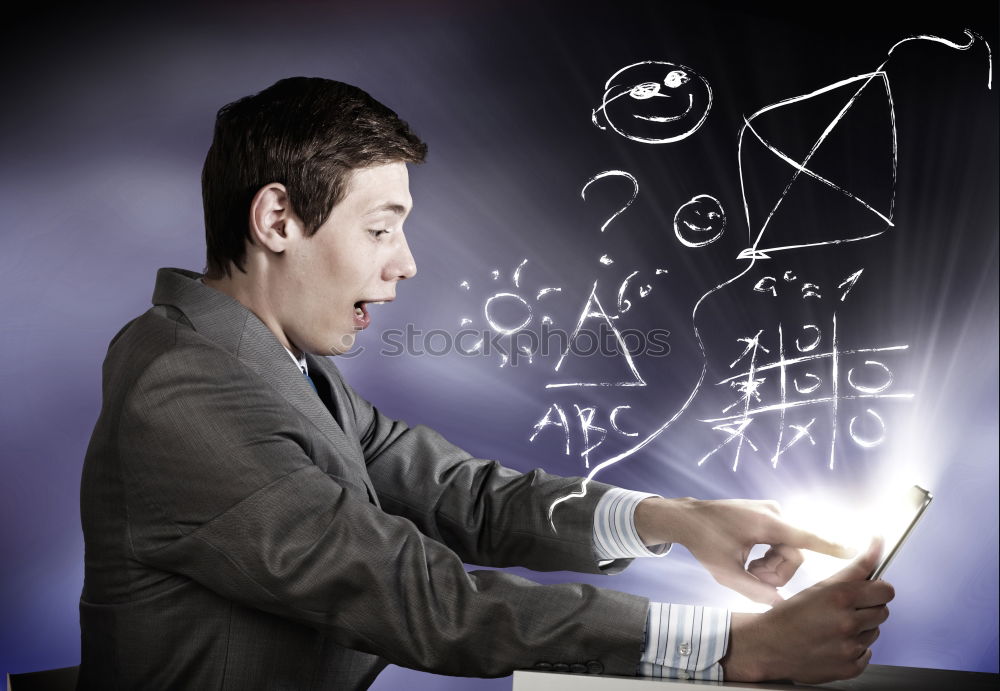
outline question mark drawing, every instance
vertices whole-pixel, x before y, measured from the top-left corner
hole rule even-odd
[[[597,174],[589,179],[585,184],[581,190],[581,198],[586,202],[586,191],[589,186],[598,180],[608,177],[615,176],[625,177],[632,182],[633,188],[632,198],[606,220],[600,228],[602,234],[610,223],[630,206],[635,200],[639,191],[639,186],[635,177],[631,174],[625,171],[619,170],[607,170]]]

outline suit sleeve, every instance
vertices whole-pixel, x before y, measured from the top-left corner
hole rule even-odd
[[[252,372],[214,348],[191,346],[170,350],[146,368],[126,397],[119,422],[119,460],[128,487],[129,535],[135,559],[156,568],[184,575],[234,601],[327,630],[338,644],[379,655],[398,665],[453,675],[500,676],[541,661],[600,662],[607,673],[634,675],[639,658],[647,607],[646,599],[580,584],[544,586],[498,571],[466,573],[459,556],[442,543],[423,534],[409,518],[384,512],[310,461],[308,421],[288,413],[287,403]],[[484,477],[508,477],[494,470]],[[484,472],[457,468],[459,474]]]
[[[381,413],[337,375],[335,385],[339,386],[349,400],[370,477],[385,511],[408,518],[425,534],[449,546],[466,562],[490,566],[524,566],[538,571],[565,570],[593,573],[617,573],[632,562],[628,557],[599,565],[601,558],[595,547],[595,511],[600,497],[613,487],[599,482],[588,482],[585,494],[560,503],[550,515],[550,507],[558,498],[581,493],[582,479],[561,477],[537,470],[522,474],[495,461],[475,458],[423,424],[412,427]]]

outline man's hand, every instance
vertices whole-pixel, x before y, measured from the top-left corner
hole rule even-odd
[[[895,595],[892,586],[883,581],[866,580],[881,554],[882,542],[875,539],[866,554],[830,578],[800,593],[763,614],[733,614],[729,648],[722,662],[726,680],[741,681],[789,680],[804,683],[819,683],[858,676],[866,667],[871,657],[870,647],[879,635],[878,627],[889,615],[886,605]]]
[[[640,537],[647,546],[669,542],[680,543],[691,552],[718,582],[758,602],[772,604],[782,599],[776,589],[789,581],[804,559],[799,549],[805,549],[843,558],[853,556],[852,550],[790,525],[781,518],[779,508],[776,502],[745,500],[701,501],[689,498],[667,499],[657,497],[643,500],[635,509],[635,525]],[[751,549],[758,544],[770,545],[764,556],[747,564]]]

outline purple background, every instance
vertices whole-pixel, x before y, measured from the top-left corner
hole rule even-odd
[[[934,33],[961,42],[968,27],[997,47],[997,5],[954,2],[928,13],[878,19],[842,6],[823,19],[776,6],[752,10],[617,2],[605,9],[438,3],[418,10],[393,2],[372,10],[303,2],[115,12],[39,8],[8,21],[0,150],[3,243],[0,252],[0,454],[2,458],[0,671],[20,672],[78,663],[77,597],[83,580],[78,494],[81,463],[100,404],[100,367],[107,343],[124,322],[147,309],[156,267],[203,267],[199,174],[217,107],[289,75],[327,76],[358,84],[398,111],[431,146],[429,163],[410,172],[416,208],[406,230],[421,273],[400,287],[398,302],[375,310],[375,326],[359,341],[366,351],[338,363],[357,388],[390,415],[433,426],[470,451],[524,469],[540,466],[563,475],[584,473],[580,458],[561,455],[562,441],[551,429],[529,444],[530,429],[553,400],[539,385],[553,359],[501,370],[495,357],[378,356],[378,330],[414,325],[456,333],[459,315],[480,319],[493,268],[504,276],[526,256],[525,285],[564,287],[551,307],[559,325],[569,329],[600,270],[595,258],[610,251],[621,266],[671,271],[633,315],[633,326],[670,329],[671,355],[639,363],[655,386],[636,395],[628,423],[650,430],[687,396],[701,366],[689,323],[693,299],[743,266],[732,258],[746,244],[734,147],[741,118],[770,103],[873,69],[893,43],[909,34]],[[898,50],[891,68],[900,142],[895,228],[875,241],[772,260],[828,288],[823,307],[751,292],[757,273],[704,306],[699,323],[709,352],[710,384],[687,415],[645,449],[599,477],[622,486],[680,497],[867,497],[879,477],[912,473],[929,482],[938,499],[889,574],[899,593],[873,657],[879,663],[997,672],[997,647],[997,255],[997,91],[986,90],[986,56],[980,44],[964,53],[925,45]],[[873,452],[847,451],[833,472],[819,450],[793,455],[777,469],[747,456],[737,473],[724,461],[694,464],[721,439],[697,418],[719,412],[722,392],[712,384],[733,358],[734,337],[811,318],[829,321],[838,282],[862,265],[867,272],[838,311],[844,342],[860,347],[904,342],[912,346],[893,373],[914,401],[884,406],[888,441]],[[692,66],[712,84],[716,100],[702,130],[677,145],[642,146],[594,128],[589,119],[607,77],[624,65],[651,58]],[[735,602],[679,549],[665,561],[641,562],[613,579],[565,574],[529,574],[538,581],[582,580],[667,601],[730,605]],[[674,240],[669,224],[679,204],[702,192],[717,197],[729,214],[726,235],[708,249],[689,251]],[[857,139],[827,164],[858,185],[886,159],[853,160],[850,147],[879,150],[878,112],[861,112],[851,131]],[[585,179],[610,167],[633,171],[643,184],[638,201],[602,235],[596,230],[621,200],[613,185],[597,186],[584,204],[578,194]],[[389,667],[375,688],[507,688],[510,680],[450,680]],[[814,121],[804,114],[775,136],[815,136]],[[589,391],[583,401],[616,406],[614,394]],[[825,219],[803,208],[803,225],[822,225]]]

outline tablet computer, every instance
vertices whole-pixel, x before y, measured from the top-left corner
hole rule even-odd
[[[888,525],[884,526],[885,549],[882,558],[869,576],[867,580],[875,580],[881,577],[888,565],[897,554],[930,503],[933,497],[930,492],[914,484],[907,492],[898,506],[888,507],[889,513]]]

